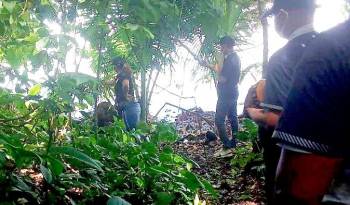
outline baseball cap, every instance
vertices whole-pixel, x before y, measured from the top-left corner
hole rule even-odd
[[[315,1],[316,0],[274,0],[272,8],[268,9],[263,15],[262,18],[266,18],[267,17],[275,14],[282,9],[286,10],[303,9],[314,9],[317,7]]]
[[[235,41],[232,37],[228,36],[225,36],[221,38],[219,42],[220,45],[226,45],[233,46],[235,45]]]
[[[118,68],[122,68],[124,65],[125,64],[125,60],[121,57],[116,57],[112,59],[112,64],[118,67]]]

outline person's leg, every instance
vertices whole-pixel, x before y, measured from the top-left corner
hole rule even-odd
[[[273,143],[272,139],[273,129],[267,129],[263,127],[259,127],[259,139],[263,148],[263,156],[265,167],[264,173],[265,177],[265,190],[267,201],[267,205],[269,205],[273,204],[273,199],[275,188],[275,181],[276,171],[280,155],[280,149],[277,145]]]
[[[127,111],[125,110],[121,111],[122,114],[121,115],[125,125],[126,129],[126,131],[130,131],[130,129],[128,121]]]
[[[124,118],[123,113],[123,108],[119,107],[116,108],[117,112],[117,117],[121,119],[123,119]]]
[[[221,100],[218,100],[217,103],[215,117],[215,124],[217,128],[218,134],[224,146],[224,148],[232,148],[233,146],[232,141],[229,140],[227,135],[226,130],[225,120],[229,109],[227,103]]]
[[[129,103],[125,106],[124,113],[123,111],[124,116],[123,116],[126,127],[128,131],[133,130],[131,129],[136,129],[138,122],[139,124],[140,116],[140,107],[139,103]]]
[[[231,140],[233,145],[236,146],[236,138],[238,131],[238,126],[237,109],[237,101],[235,100],[231,101],[233,102],[229,102],[228,118],[231,126],[232,132],[232,138]]]
[[[342,159],[326,157],[313,154],[304,154],[282,149],[280,161],[278,167],[276,178],[276,189],[275,204],[296,205],[320,205],[323,197],[329,188],[332,181],[339,170],[343,160]]]

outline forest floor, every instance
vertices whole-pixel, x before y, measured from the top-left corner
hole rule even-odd
[[[214,115],[214,112],[205,113],[200,110],[192,110],[194,113],[183,113],[179,115],[176,121],[176,126],[178,131],[184,138],[175,145],[175,149],[178,153],[183,155],[197,163],[198,166],[193,166],[193,171],[210,181],[214,187],[218,191],[219,197],[215,200],[211,200],[205,196],[201,196],[206,199],[207,204],[214,204],[227,205],[231,204],[238,205],[263,205],[264,203],[263,180],[261,172],[259,173],[255,170],[251,168],[257,165],[249,165],[239,170],[234,166],[233,161],[240,158],[239,153],[229,158],[218,159],[213,157],[214,153],[221,148],[221,144],[219,140],[213,142],[208,145],[205,145],[206,136],[203,133],[212,129],[212,126],[202,121],[197,119],[196,115],[199,113],[207,119],[212,120]],[[244,145],[239,142],[238,147],[244,147]]]

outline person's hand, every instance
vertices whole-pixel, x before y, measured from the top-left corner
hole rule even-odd
[[[204,67],[210,67],[209,63],[204,60],[200,60],[202,61],[199,61],[199,64]]]
[[[128,94],[127,95],[127,100],[129,101],[133,101],[134,100],[132,95]]]
[[[109,80],[103,81],[103,84],[107,86],[111,86],[115,84],[116,80],[114,78]]]
[[[262,118],[264,114],[264,110],[263,109],[251,108],[247,108],[247,110],[248,114],[253,121],[258,122],[256,121],[261,121]]]

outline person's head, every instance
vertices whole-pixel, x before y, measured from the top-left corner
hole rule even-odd
[[[275,26],[276,30],[282,37],[287,38],[297,29],[305,25],[313,23],[314,14],[316,7],[315,0],[274,0],[273,6],[265,15],[265,17],[270,15],[274,15],[275,19]]]
[[[123,71],[125,66],[126,62],[122,57],[115,57],[112,61],[112,63],[116,72],[119,73]]]
[[[235,40],[229,36],[225,36],[221,38],[219,43],[220,45],[221,52],[224,54],[226,54],[232,51],[234,46],[235,46]]]

